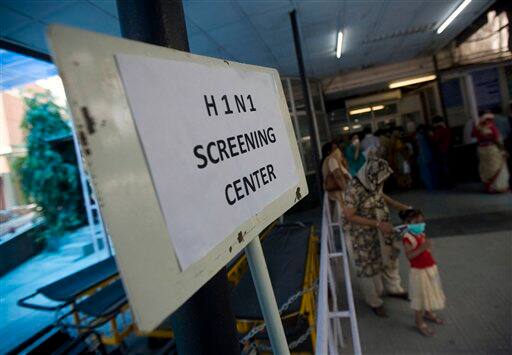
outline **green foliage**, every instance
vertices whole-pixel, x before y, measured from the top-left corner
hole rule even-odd
[[[20,178],[22,189],[30,201],[39,205],[45,218],[47,229],[45,233],[48,236],[61,236],[65,230],[82,223],[84,218],[83,205],[78,169],[75,160],[67,158],[66,154],[56,149],[49,139],[56,137],[68,136],[71,132],[70,128],[61,115],[61,108],[54,103],[52,96],[48,93],[43,94],[35,94],[31,97],[25,99],[27,108],[22,127],[28,131],[26,142],[28,154],[13,164]]]

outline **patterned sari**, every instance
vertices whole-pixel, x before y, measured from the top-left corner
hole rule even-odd
[[[370,157],[366,163],[359,171],[356,177],[350,181],[344,194],[345,207],[351,208],[356,210],[356,215],[370,219],[376,219],[382,221],[389,221],[389,211],[384,199],[382,188],[384,181],[391,175],[392,171],[387,162],[378,158]],[[349,236],[352,249],[356,273],[358,277],[372,277],[378,275],[382,272],[385,261],[383,259],[380,233],[376,228],[349,222],[344,219],[344,231]],[[394,235],[383,236],[384,246],[391,249],[390,257],[394,262],[398,257],[401,248],[396,245]]]
[[[473,136],[478,140],[479,170],[480,177],[487,191],[492,193],[495,192],[505,192],[509,190],[509,173],[505,155],[501,145],[501,139],[500,134],[492,119],[488,119],[475,126],[473,132]]]

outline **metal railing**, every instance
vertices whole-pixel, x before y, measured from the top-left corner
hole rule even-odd
[[[341,219],[341,208],[337,202],[329,201],[326,193],[323,200],[322,223],[320,249],[320,266],[317,315],[317,339],[315,353],[337,355],[341,348],[345,347],[341,322],[343,318],[348,318],[350,322],[353,350],[356,355],[361,354],[361,348],[357,321],[353,297],[346,241],[342,230]],[[339,300],[334,267],[342,267],[344,274],[343,280],[345,284],[347,306],[347,310],[341,310]],[[335,244],[338,237],[341,250],[337,250]]]

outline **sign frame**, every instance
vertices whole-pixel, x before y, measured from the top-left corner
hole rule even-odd
[[[59,25],[50,25],[47,32],[53,59],[61,76],[80,143],[81,154],[91,178],[106,228],[114,243],[117,262],[136,322],[141,330],[148,331],[154,329],[251,242],[261,231],[308,194],[308,188],[289,112],[278,72],[272,69],[201,56],[159,46],[99,34]],[[227,66],[243,70],[256,71],[272,74],[278,95],[279,107],[294,160],[299,183],[287,191],[228,236],[208,254],[182,272],[169,238],[168,232],[148,166],[116,62],[115,55],[119,53],[201,63],[212,67]]]

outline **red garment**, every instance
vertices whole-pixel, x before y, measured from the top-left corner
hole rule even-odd
[[[452,136],[450,128],[443,126],[435,128],[432,140],[435,148],[438,153],[447,154],[449,153],[452,142]]]
[[[432,255],[429,250],[426,250],[414,258],[409,260],[412,268],[422,269],[430,267],[436,265],[435,261]],[[404,245],[408,244],[412,246],[413,251],[417,250],[421,245],[425,243],[426,239],[425,234],[415,235],[409,233],[405,233],[403,240]]]

